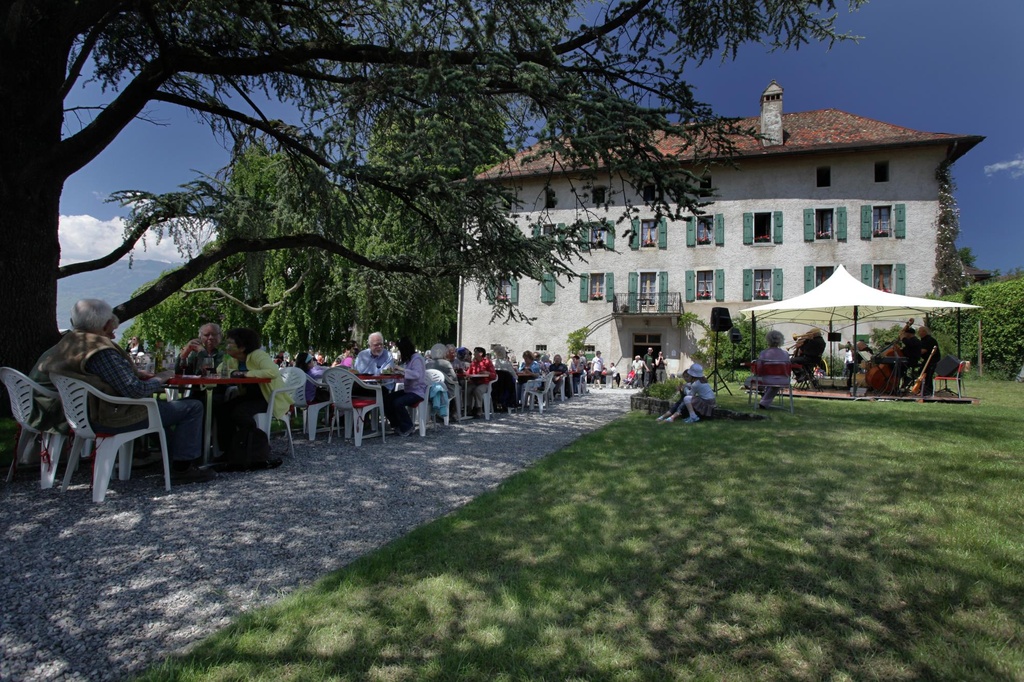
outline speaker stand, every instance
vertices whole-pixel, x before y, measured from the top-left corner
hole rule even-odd
[[[725,389],[731,397],[732,394],[725,380],[721,375],[718,366],[718,350],[719,332],[715,331],[714,348],[714,356],[715,364],[711,376],[713,380],[713,390],[717,395],[718,389],[718,382],[720,381]]]

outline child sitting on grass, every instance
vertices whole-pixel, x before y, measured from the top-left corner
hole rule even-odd
[[[656,419],[660,422],[672,422],[682,415],[684,406],[689,415],[682,423],[695,423],[700,421],[700,416],[711,417],[716,406],[716,400],[715,393],[704,375],[702,365],[694,363],[684,373],[685,383],[680,385],[679,391],[682,397],[664,414]]]

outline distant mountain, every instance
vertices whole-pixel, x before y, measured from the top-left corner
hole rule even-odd
[[[164,272],[181,264],[149,260],[135,260],[129,269],[127,261],[122,261],[101,270],[71,276],[58,281],[56,318],[58,327],[63,329],[69,327],[70,311],[76,301],[83,298],[100,298],[115,306],[129,299],[134,291],[160,276]],[[121,320],[121,329],[127,328],[128,320]]]

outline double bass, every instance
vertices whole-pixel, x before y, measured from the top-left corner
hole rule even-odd
[[[866,385],[877,392],[896,393],[899,386],[900,376],[894,376],[897,372],[897,358],[904,358],[897,341],[882,349],[877,357],[882,359],[876,362],[868,369],[865,379]],[[900,336],[907,331],[914,324],[914,318],[910,318],[899,332]]]

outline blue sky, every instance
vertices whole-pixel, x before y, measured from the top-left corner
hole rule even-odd
[[[735,61],[710,64],[691,74],[698,96],[725,116],[756,116],[761,92],[773,78],[785,89],[784,106],[787,112],[833,108],[917,130],[986,136],[985,140],[954,164],[961,230],[958,246],[970,246],[976,255],[978,267],[1006,272],[1024,265],[1024,221],[1016,203],[1024,185],[1024,72],[1019,41],[1024,25],[1024,0],[873,0],[851,15],[843,7],[837,26],[863,39],[828,49],[821,45],[807,45],[797,51],[769,54],[759,46],[746,46]],[[171,190],[193,178],[193,170],[212,174],[227,162],[227,155],[210,133],[189,115],[173,109],[153,109],[148,116],[162,125],[137,120],[99,158],[67,181],[62,199],[61,237],[64,262],[101,256],[119,242],[121,208],[103,201],[117,189]],[[150,243],[146,252],[136,252],[136,258],[177,260],[172,247]]]

